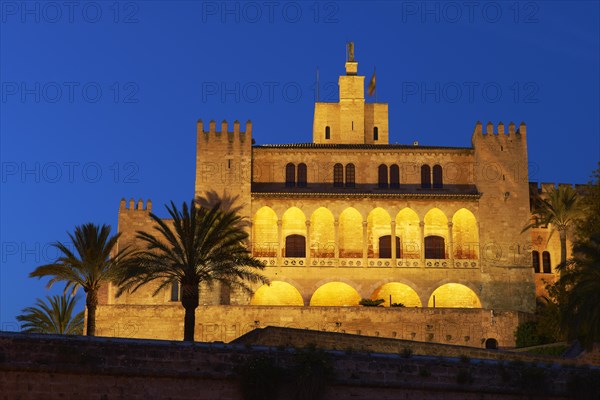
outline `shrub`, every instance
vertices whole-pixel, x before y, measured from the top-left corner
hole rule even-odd
[[[360,300],[359,305],[365,306],[368,307],[377,307],[383,304],[385,300],[383,299],[378,299],[374,300],[364,298]]]
[[[393,303],[392,302],[391,307],[404,307],[406,306],[402,303]]]

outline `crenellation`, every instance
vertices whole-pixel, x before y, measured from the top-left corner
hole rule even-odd
[[[487,123],[486,128],[486,134],[489,135],[493,135],[494,133],[494,127],[492,122],[491,121]]]
[[[505,134],[505,130],[504,125],[502,122],[499,122],[497,127],[498,131],[498,135],[503,135]]]
[[[209,133],[213,134],[216,133],[216,122],[214,120],[210,120],[209,125]]]
[[[511,121],[509,124],[509,128],[508,129],[509,135],[514,135],[515,133],[515,126],[514,122]]]
[[[224,133],[228,133],[228,124],[226,120],[223,120],[221,123],[221,133],[226,134]]]
[[[233,126],[234,124],[234,134],[238,135],[240,132],[240,122],[237,120],[235,120]]]
[[[526,124],[523,122],[521,122],[518,129],[516,133],[517,135],[526,136]]]
[[[142,199],[140,198],[137,203],[136,208],[136,210],[144,210],[144,204]]]

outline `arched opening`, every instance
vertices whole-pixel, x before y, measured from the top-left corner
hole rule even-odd
[[[292,163],[288,163],[286,166],[286,179],[285,183],[286,187],[294,187],[295,185],[295,165]]]
[[[390,188],[394,189],[398,189],[400,186],[400,174],[398,165],[394,164],[390,166]]]
[[[415,211],[409,208],[405,208],[399,212],[396,217],[396,233],[397,237],[401,238],[401,243],[402,247],[401,252],[402,258],[407,259],[419,259],[421,253],[420,222],[419,218]]]
[[[354,188],[355,186],[355,168],[354,164],[351,163],[346,165],[346,181],[345,186],[349,188]]]
[[[532,251],[532,264],[534,271],[534,273],[540,273],[540,261],[539,252],[537,251]]]
[[[255,213],[252,225],[252,235],[253,255],[256,257],[277,257],[278,240],[277,223],[278,219],[276,213],[268,206],[262,207]]]
[[[381,188],[387,188],[388,186],[388,170],[386,165],[382,164],[378,167],[378,187]]]
[[[342,282],[330,282],[319,287],[314,293],[311,298],[310,303],[311,306],[358,306],[361,297],[357,291],[351,286]]]
[[[302,243],[306,244],[306,219],[304,214],[298,207],[291,207],[282,215],[282,234],[285,239],[282,256],[287,257],[305,257],[306,251],[306,246],[304,250],[300,250],[301,244]],[[288,246],[292,246],[293,247],[288,249]]]
[[[339,163],[338,163],[334,165],[334,175],[333,173],[334,181],[334,187],[343,187],[343,165]]]
[[[454,253],[454,258],[459,259],[479,259],[479,241],[476,217],[469,210],[462,208],[456,212],[452,218],[452,234]]]
[[[373,140],[376,141],[379,139],[378,136],[378,127],[374,127],[373,130]]]
[[[378,256],[379,252],[379,238],[383,236],[391,236],[391,218],[385,209],[377,207],[368,214],[367,221],[367,255],[370,259]],[[391,258],[391,252],[389,258]]]
[[[446,252],[445,245],[448,234],[448,220],[444,213],[439,208],[433,208],[427,212],[424,218],[425,254],[425,258],[434,259],[444,259],[448,258]]]
[[[492,349],[494,350],[498,349],[498,342],[496,339],[492,338],[488,338],[485,342],[485,348],[488,349]]]
[[[327,126],[325,128],[325,139],[328,140],[330,139],[330,128],[331,127]]]
[[[431,188],[431,170],[429,166],[429,165],[424,164],[421,168],[421,188],[427,189]]]
[[[543,273],[550,273],[552,272],[551,265],[551,259],[550,254],[548,251],[544,251],[542,254],[542,261],[543,269]]]
[[[301,235],[293,234],[286,237],[285,242],[285,257],[294,258],[302,258],[306,257],[306,238]]]
[[[433,188],[435,188],[439,189],[443,188],[443,174],[442,167],[439,165],[434,165],[433,170]]]
[[[421,307],[422,305],[419,297],[413,288],[405,284],[397,282],[390,282],[381,286],[372,294],[371,299],[375,300],[380,299],[384,300],[383,306],[388,307],[392,304],[402,304],[406,307]]]
[[[351,207],[346,209],[340,214],[339,221],[339,254],[341,258],[361,258],[362,256],[363,227],[361,214],[354,208]]]
[[[323,207],[319,207],[311,216],[311,232],[310,236],[311,244],[311,256],[318,258],[332,258],[335,254],[335,237],[334,218],[332,213],[327,209]]]
[[[251,305],[268,306],[304,306],[304,302],[300,293],[294,286],[286,282],[280,281],[272,281],[270,285],[266,284],[261,286],[254,294],[250,303]]]
[[[471,289],[464,285],[456,283],[447,283],[437,288],[430,297],[428,303],[428,307],[451,308],[481,308],[481,304],[479,298]]]
[[[298,166],[298,172],[297,176],[298,176],[297,182],[298,182],[297,186],[300,187],[306,187],[307,185],[307,167],[305,163],[300,163]]]

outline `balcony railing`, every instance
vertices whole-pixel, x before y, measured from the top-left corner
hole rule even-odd
[[[280,264],[277,257],[256,257],[268,267],[275,267],[279,266],[292,267],[354,267],[389,268],[393,267],[406,268],[429,268],[433,269],[437,268],[444,269],[476,269],[480,267],[480,261],[477,259],[427,259],[423,260],[415,258],[405,259],[401,258],[394,260],[390,258],[368,258],[365,263],[364,258],[337,258],[321,257],[317,258],[285,257],[281,258]]]

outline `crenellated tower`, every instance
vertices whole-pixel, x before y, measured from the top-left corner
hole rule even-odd
[[[490,274],[492,278],[486,285],[487,290],[492,291],[485,296],[496,300],[497,308],[528,310],[533,311],[535,306],[534,285],[531,264],[531,233],[521,231],[530,221],[529,198],[528,166],[525,122],[521,123],[517,129],[514,123],[510,122],[507,130],[502,122],[498,123],[496,130],[491,122],[487,123],[484,132],[481,122],[477,122],[473,133],[472,140],[475,156],[475,162],[472,170],[474,182],[481,194],[480,205],[480,237],[481,253],[484,267],[482,272]]]
[[[233,130],[230,130],[228,122],[223,120],[218,131],[214,120],[209,121],[209,129],[205,131],[202,119],[197,121],[196,179],[195,184],[195,197],[201,196],[208,191],[213,191],[220,195],[227,194],[231,196],[239,196],[240,205],[243,205],[244,215],[250,217],[251,181],[252,149],[252,124],[250,120],[246,122],[245,131],[240,131],[240,124],[237,120],[233,122]]]
[[[313,125],[313,143],[328,144],[388,144],[388,103],[365,103],[365,76],[358,75],[358,63],[354,58],[353,46],[350,42],[352,50],[348,52],[348,58],[345,64],[345,70],[346,74],[339,77],[339,102],[316,102],[315,107]]]

